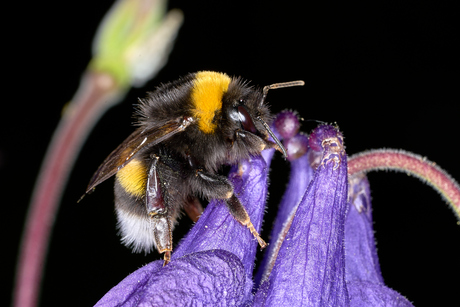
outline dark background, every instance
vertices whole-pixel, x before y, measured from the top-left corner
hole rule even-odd
[[[157,84],[197,70],[215,70],[242,76],[261,86],[277,82],[304,79],[307,86],[270,92],[269,99],[274,112],[287,108],[297,109],[303,118],[337,123],[343,131],[348,154],[374,148],[401,148],[425,156],[445,169],[455,178],[460,179],[458,140],[459,97],[458,92],[458,10],[446,2],[424,1],[377,1],[349,2],[313,1],[171,1],[170,6],[184,10],[185,20],[167,66],[143,88],[131,90],[123,103],[110,110],[97,125],[83,148],[69,181],[54,228],[42,290],[41,306],[91,306],[126,275],[148,262],[158,258],[157,253],[148,256],[133,254],[121,244],[116,234],[111,182],[104,183],[89,197],[77,204],[92,174],[108,153],[132,131],[132,103]],[[77,88],[80,77],[90,59],[90,46],[95,30],[112,1],[88,1],[68,2],[52,1],[48,2],[31,2],[11,9],[13,17],[5,30],[4,63],[7,87],[2,90],[8,95],[3,102],[0,150],[0,175],[2,196],[3,278],[6,282],[4,296],[9,301],[19,241],[30,196],[48,142],[59,120],[63,104],[71,99]],[[458,300],[458,282],[453,281],[460,273],[459,249],[460,231],[456,217],[442,199],[431,188],[404,174],[382,172],[369,174],[372,191],[376,237],[383,276],[387,285],[403,294],[417,306],[448,305]],[[288,176],[289,165],[278,156],[271,171],[278,175],[272,181],[269,203],[269,217],[276,209],[284,184],[279,178]],[[186,217],[175,235],[176,243],[180,235],[190,224]],[[316,125],[312,122],[305,122],[302,130],[309,131]]]

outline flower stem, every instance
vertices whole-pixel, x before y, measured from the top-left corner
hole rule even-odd
[[[119,93],[112,77],[102,73],[88,72],[83,77],[81,86],[74,99],[65,110],[64,115],[54,133],[43,162],[32,198],[21,243],[14,294],[14,306],[27,307],[36,306],[38,300],[40,283],[51,230],[56,214],[63,189],[67,181],[70,171],[82,145],[93,126],[106,109],[119,100]]]
[[[431,186],[444,198],[451,207],[460,221],[460,186],[446,171],[424,157],[408,152],[402,150],[386,149],[379,149],[377,150],[372,150],[357,154],[349,158],[348,165],[348,172],[350,177],[364,172],[365,173],[375,170],[391,170],[404,172],[417,177]]]

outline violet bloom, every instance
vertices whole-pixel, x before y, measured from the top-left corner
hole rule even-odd
[[[358,176],[350,181],[350,199],[352,203],[349,207],[349,211],[345,223],[345,279],[347,284],[351,306],[413,306],[408,300],[393,290],[384,285],[376,252],[372,222],[370,195],[369,184],[365,176]]]
[[[254,285],[253,273],[257,242],[248,230],[231,217],[224,204],[218,201],[212,201],[198,221],[172,254],[172,261],[163,268],[163,260],[154,261],[131,274],[106,294],[95,306],[316,306],[411,306],[409,301],[383,284],[374,243],[368,185],[364,177],[354,178],[349,188],[346,156],[341,135],[336,128],[329,126],[319,126],[310,137],[310,152],[293,161],[291,177],[272,232],[272,240]],[[256,229],[260,231],[267,192],[267,174],[272,152],[264,152],[263,157],[254,157],[249,161],[242,162],[243,170],[241,178],[235,167],[230,174],[230,179],[234,185],[236,194],[245,206]],[[311,163],[317,168],[315,172],[311,167]],[[295,144],[303,143],[296,139]]]
[[[324,144],[324,153],[321,162],[300,203],[294,213],[289,216],[293,220],[284,224],[289,227],[283,240],[278,240],[281,244],[271,273],[263,280],[254,302],[254,306],[344,306],[349,305],[349,301],[345,278],[344,231],[344,223],[347,210],[347,179],[346,156],[344,151],[341,137],[333,127],[324,126],[322,130],[316,131],[321,134],[319,142]],[[298,184],[294,179],[293,184]]]
[[[238,223],[229,213],[225,205],[219,201],[211,201],[198,221],[174,251],[172,255],[172,261],[163,268],[163,260],[155,261],[134,272],[106,294],[95,306],[188,306],[192,305],[223,306],[242,306],[248,304],[252,299],[252,290],[253,286],[252,275],[256,251],[258,244],[254,237],[247,228]],[[245,206],[255,228],[259,230],[261,225],[267,191],[267,176],[268,168],[262,157],[255,157],[249,162],[242,162],[243,174],[239,176],[236,168],[231,171],[230,176],[236,194]]]

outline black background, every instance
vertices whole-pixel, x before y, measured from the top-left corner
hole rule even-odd
[[[460,179],[458,140],[459,97],[458,92],[458,10],[447,2],[425,1],[302,2],[246,1],[171,1],[169,6],[183,9],[185,20],[167,66],[143,88],[131,90],[123,103],[110,110],[98,124],[84,146],[68,183],[57,218],[49,251],[42,291],[41,306],[90,306],[126,275],[148,262],[158,258],[157,253],[148,256],[133,254],[120,243],[116,234],[111,183],[105,183],[81,203],[76,203],[97,166],[132,130],[132,103],[157,84],[197,70],[214,70],[240,75],[258,85],[301,79],[305,80],[306,87],[271,91],[268,97],[274,112],[287,108],[296,109],[306,119],[336,122],[344,133],[347,152],[352,154],[371,148],[401,148],[425,156],[445,169],[455,178]],[[2,200],[3,274],[5,296],[9,302],[19,241],[30,196],[47,144],[59,120],[63,104],[71,99],[79,83],[79,79],[91,57],[90,46],[95,30],[110,5],[111,1],[88,1],[66,2],[33,2],[5,10],[13,15],[4,31],[4,73],[7,79],[1,124],[0,165]],[[460,273],[459,249],[460,231],[456,217],[445,203],[431,188],[404,174],[382,172],[369,174],[372,191],[376,237],[383,276],[387,285],[403,294],[417,306],[450,305],[457,299],[459,283],[454,280]],[[290,168],[278,155],[271,173],[278,175],[272,180],[268,215],[274,212]],[[190,224],[185,217],[175,236],[177,243],[180,233]],[[307,121],[302,125],[305,131],[311,130],[316,124]]]

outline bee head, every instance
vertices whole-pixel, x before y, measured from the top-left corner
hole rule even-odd
[[[265,101],[265,96],[263,92],[250,86],[245,82],[238,78],[234,78],[229,85],[228,90],[223,96],[222,120],[221,122],[222,126],[223,138],[227,140],[234,149],[236,156],[242,156],[256,154],[260,153],[261,150],[272,147],[276,148],[285,154],[285,149],[271,130],[268,124],[272,121],[272,116]],[[270,135],[276,143],[274,143],[268,140]]]

